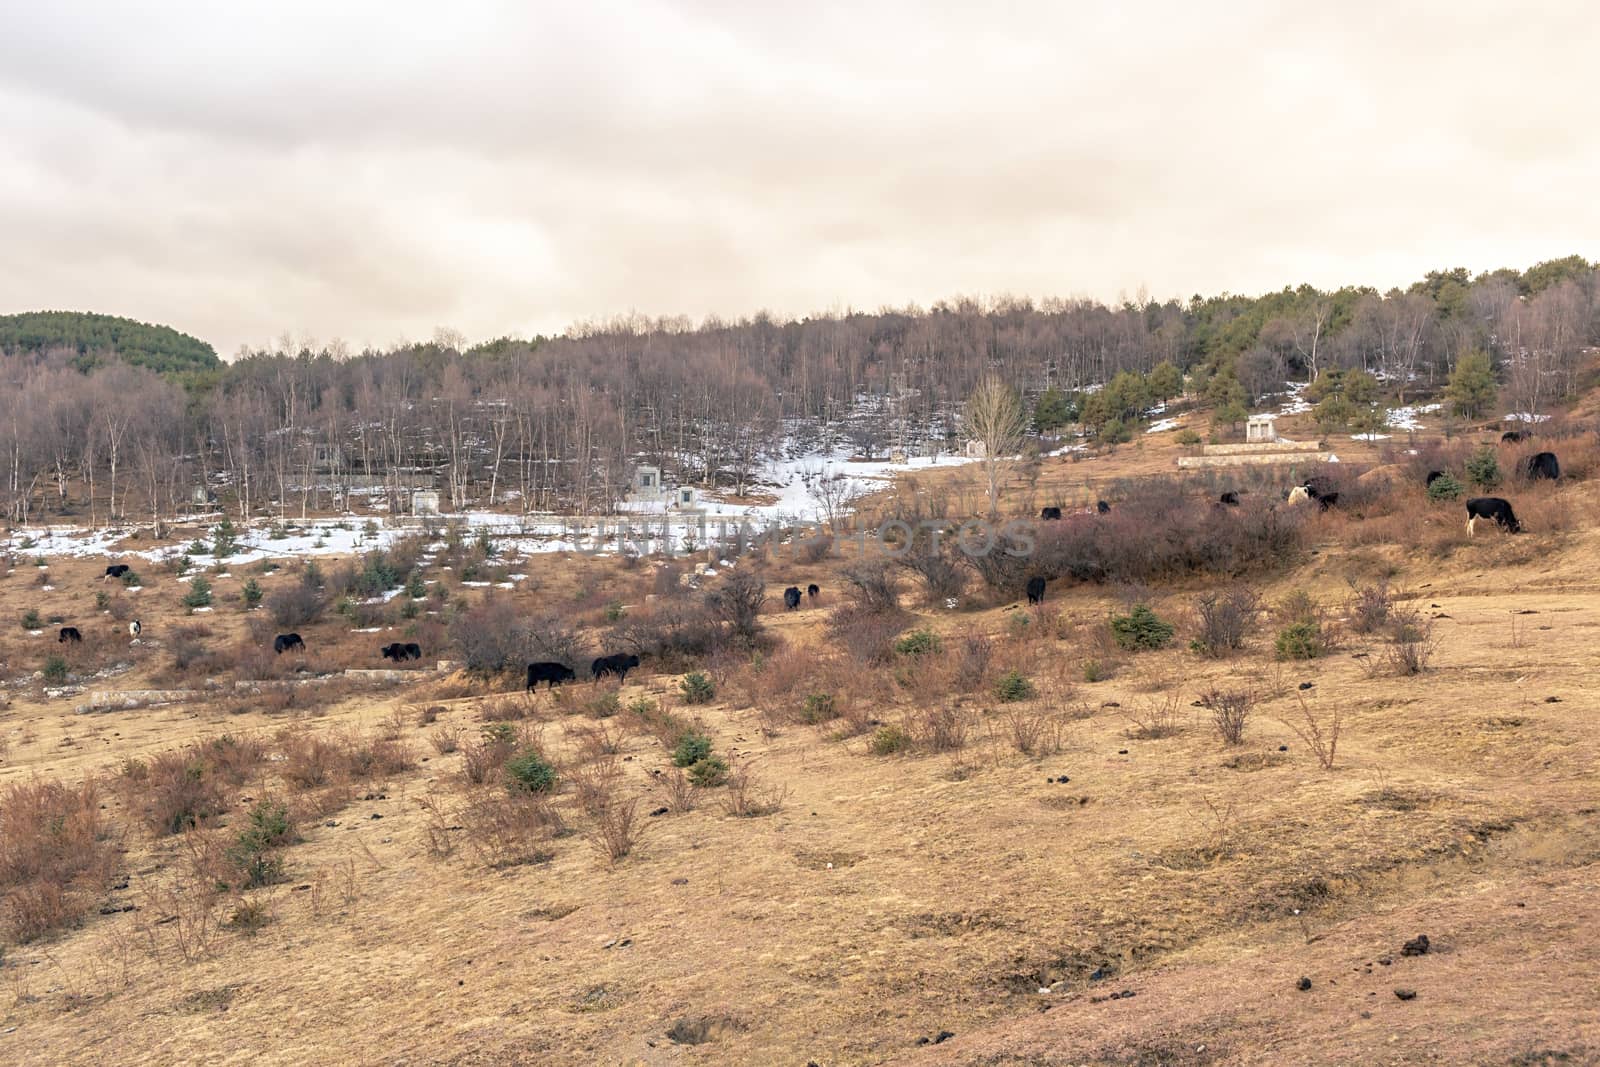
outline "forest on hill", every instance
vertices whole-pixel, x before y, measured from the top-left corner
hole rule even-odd
[[[0,316],[0,352],[9,355],[42,355],[54,352],[69,352],[77,369],[86,372],[114,358],[164,375],[181,376],[218,370],[222,365],[212,345],[167,326],[149,324],[122,317],[84,312],[44,311]]]
[[[443,331],[430,342],[351,354],[340,348],[280,343],[178,384],[137,360],[127,333],[110,345],[0,341],[14,357],[0,363],[8,387],[0,392],[0,506],[12,522],[53,514],[99,519],[128,514],[130,489],[139,508],[168,515],[202,486],[217,487],[224,504],[245,519],[269,506],[329,508],[358,488],[385,491],[394,507],[415,484],[438,485],[452,507],[519,502],[524,509],[606,510],[624,495],[636,463],[660,464],[685,482],[743,491],[771,457],[812,445],[825,432],[856,453],[880,455],[892,443],[954,445],[962,403],[981,379],[997,374],[1026,397],[1040,430],[1080,420],[1092,436],[1127,431],[1153,402],[1186,389],[1214,408],[1223,431],[1289,380],[1316,381],[1345,420],[1381,418],[1383,406],[1440,389],[1455,375],[1460,416],[1486,418],[1496,400],[1517,411],[1545,412],[1579,390],[1583,351],[1600,340],[1600,268],[1576,255],[1517,271],[1436,270],[1404,290],[1290,288],[1256,297],[1230,295],[1109,305],[1087,300],[973,300],[781,321],[764,314],[736,321],[628,318],[577,327],[557,339],[502,339],[473,346]],[[148,354],[190,352],[192,366],[207,366],[209,346],[172,346],[176,333],[146,326],[168,344]]]

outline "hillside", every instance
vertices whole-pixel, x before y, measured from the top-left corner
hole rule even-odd
[[[897,610],[860,611],[846,575],[863,561],[853,538],[801,558],[799,546],[769,545],[697,579],[689,561],[594,559],[440,532],[352,566],[195,555],[191,572],[151,558],[148,535],[111,544],[144,584],[103,583],[104,560],[17,553],[1,579],[0,890],[5,891],[0,1030],[19,1062],[100,1062],[113,1041],[158,1062],[497,1064],[1064,1064],[1595,1063],[1600,1049],[1591,991],[1600,984],[1600,825],[1593,788],[1600,765],[1593,630],[1600,626],[1600,438],[1577,425],[1516,446],[1485,430],[1446,441],[1436,425],[1384,441],[1335,440],[1341,506],[1324,512],[1282,505],[1283,470],[1227,471],[1242,507],[1215,507],[1218,475],[1176,477],[1176,430],[1147,434],[1120,449],[1045,458],[1036,483],[1012,485],[1006,515],[1108,499],[1113,510],[1039,523],[1038,567],[1085,560],[1099,578],[1056,577],[1039,608],[967,574],[954,608],[900,570]],[[1561,482],[1500,481],[1528,533],[1466,532],[1461,500],[1430,500],[1420,482],[1429,466],[1466,478],[1466,459],[1486,449],[1508,473],[1535,447],[1560,453]],[[524,694],[520,679],[466,674],[525,628],[542,660],[640,646],[646,662],[628,677]],[[708,641],[704,596],[750,574],[764,595],[757,654]],[[920,472],[912,504],[979,500],[975,468]],[[1107,620],[1141,601],[1175,628],[1170,640],[1124,646]],[[1241,597],[1236,647],[1204,647],[1210,596]],[[162,706],[87,708],[94,691],[169,690]],[[389,667],[378,647],[416,640],[426,654],[390,675],[341,673]],[[1231,741],[1215,723],[1228,699],[1249,713]],[[781,591],[813,582],[822,596],[787,612]],[[276,656],[270,641],[291,624],[308,650]],[[195,573],[207,578],[211,603],[186,612]],[[58,645],[54,625],[79,626],[82,645]],[[34,677],[59,652],[67,676]],[[162,544],[216,536],[192,525]],[[691,762],[701,744],[728,766]]]
[[[210,344],[166,326],[149,324],[122,317],[83,312],[43,311],[0,316],[0,354],[41,353],[56,349],[76,350],[78,357],[76,363],[80,370],[88,370],[112,352],[126,363],[173,376],[220,369],[223,364]]]

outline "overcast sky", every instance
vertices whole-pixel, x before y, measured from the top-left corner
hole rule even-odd
[[[333,3],[0,3],[0,311],[58,308],[102,311],[170,324],[212,342],[224,356],[283,334],[376,346],[452,328],[472,339],[560,331],[578,321],[627,313],[741,316],[765,308],[783,316],[999,293],[1100,297],[1260,291],[1294,283],[1398,285],[1440,266],[1519,266],[1573,252],[1600,259],[1600,133],[1596,117],[1600,16],[1588,3],[1291,3],[789,4],[751,2]]]

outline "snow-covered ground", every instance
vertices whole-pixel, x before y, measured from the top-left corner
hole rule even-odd
[[[610,519],[582,521],[551,514],[520,516],[478,510],[439,516],[437,521],[490,531],[504,554],[572,551],[611,553],[626,545],[634,551],[681,550],[692,544],[700,548],[724,538],[758,534],[771,527],[821,523],[825,510],[815,490],[821,480],[832,480],[831,496],[839,513],[849,512],[852,500],[887,485],[895,476],[974,463],[960,454],[911,459],[904,465],[884,461],[854,462],[836,455],[811,456],[774,461],[763,478],[775,487],[775,500],[756,504],[708,500],[689,511],[668,510],[663,502],[625,505],[626,513]],[[328,519],[280,530],[276,538],[270,526],[251,527],[238,533],[236,552],[226,558],[229,566],[241,566],[264,559],[355,555],[388,546],[418,532],[416,527],[371,526],[363,519]],[[7,548],[22,556],[91,558],[101,556],[157,562],[190,553],[194,569],[205,569],[219,561],[208,553],[192,552],[186,543],[146,549],[113,549],[126,533],[54,527],[17,530]]]
[[[1546,414],[1538,414],[1523,412],[1510,413],[1505,416],[1506,420],[1520,421],[1524,422],[1533,423],[1541,422],[1549,420],[1550,416]]]
[[[1164,418],[1152,424],[1146,429],[1146,433],[1156,433],[1168,431],[1178,428],[1181,424],[1179,420],[1175,418]]]

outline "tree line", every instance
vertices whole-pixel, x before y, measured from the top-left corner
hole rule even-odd
[[[879,456],[888,447],[946,446],[959,437],[963,403],[989,377],[1009,383],[1027,398],[1035,430],[1048,431],[1076,421],[1113,440],[1149,408],[1188,389],[1234,422],[1289,380],[1329,382],[1323,393],[1343,400],[1372,392],[1401,403],[1461,378],[1457,394],[1476,398],[1461,413],[1480,418],[1498,392],[1514,410],[1542,411],[1578,390],[1582,353],[1600,337],[1600,269],[1578,256],[1519,271],[1436,271],[1404,290],[1289,288],[1255,298],[1226,294],[1181,302],[999,299],[780,320],[762,313],[739,321],[626,318],[580,325],[559,338],[501,339],[473,346],[444,330],[428,342],[352,354],[339,345],[282,340],[211,370],[200,359],[168,366],[127,348],[126,336],[52,333],[47,319],[1,335],[0,500],[11,523],[58,517],[97,523],[169,517],[208,492],[240,519],[343,507],[363,492],[402,510],[410,489],[437,486],[451,508],[488,505],[593,512],[610,509],[626,492],[636,464],[662,465],[683,482],[746,493],[770,457],[831,443]]]

